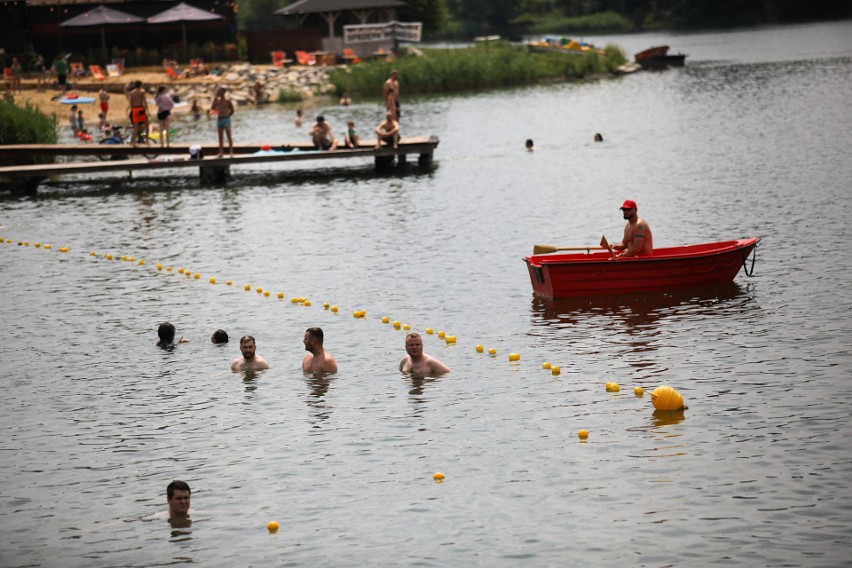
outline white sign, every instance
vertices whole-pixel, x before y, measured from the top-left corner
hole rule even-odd
[[[400,22],[393,21],[375,24],[351,25],[344,26],[344,43],[346,44],[392,40],[414,42],[420,42],[422,33],[422,22],[416,22],[406,23]]]

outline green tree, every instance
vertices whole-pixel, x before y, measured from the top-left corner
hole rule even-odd
[[[414,21],[423,23],[424,31],[424,35],[431,36],[435,36],[443,32],[447,24],[449,16],[447,4],[446,0],[406,0],[406,6],[400,9],[400,19],[403,21]]]

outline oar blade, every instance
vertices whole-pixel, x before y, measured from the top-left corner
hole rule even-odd
[[[556,246],[550,245],[546,245],[536,244],[534,245],[533,254],[535,255],[552,253],[558,250]]]

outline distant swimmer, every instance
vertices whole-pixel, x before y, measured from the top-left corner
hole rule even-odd
[[[221,329],[217,329],[211,336],[211,342],[215,344],[223,344],[229,342],[229,338],[228,333]]]
[[[240,348],[242,356],[235,359],[232,363],[231,370],[235,372],[244,371],[256,371],[269,369],[269,363],[262,357],[256,354],[256,343],[254,337],[247,335],[240,338]]]
[[[310,353],[304,357],[302,366],[304,372],[312,372],[337,373],[337,365],[335,359],[329,352],[324,349],[324,334],[322,329],[318,327],[307,328],[304,337],[305,350]]]
[[[594,141],[597,142],[603,142],[603,138],[601,134],[600,133],[596,133],[594,136]]]
[[[175,341],[176,329],[174,325],[168,322],[164,322],[159,325],[157,333],[159,338],[156,344],[159,348],[168,349],[174,348],[177,345],[190,341],[182,337],[176,343]]]
[[[452,372],[450,368],[436,358],[424,353],[422,337],[416,333],[411,333],[406,336],[405,346],[407,354],[400,362],[399,369],[403,372],[422,375],[429,374],[433,375]]]
[[[531,152],[536,150],[537,149],[534,145],[534,143],[532,139],[527,139],[525,143],[525,147],[526,151]]]
[[[187,528],[191,526],[190,511],[191,490],[189,486],[185,481],[179,480],[175,480],[168,484],[166,491],[167,495],[168,511],[159,512],[144,518],[145,521],[152,521],[165,518],[173,528]]]
[[[653,239],[650,227],[646,221],[638,216],[638,208],[636,202],[632,200],[625,200],[621,208],[624,217],[627,221],[624,231],[624,235],[622,243],[613,245],[612,249],[624,251],[615,258],[623,258],[644,255],[649,255],[653,253]]]

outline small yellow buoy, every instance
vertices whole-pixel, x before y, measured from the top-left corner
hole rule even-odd
[[[558,366],[552,366],[551,369],[552,375],[556,376],[561,374],[561,368]]]
[[[324,309],[328,310],[330,307],[330,303],[328,302],[324,302],[323,305]]]
[[[431,328],[426,328],[425,333],[431,335],[433,334],[433,329]]]
[[[520,359],[520,354],[516,353],[510,353],[509,356],[509,361],[519,361]]]
[[[251,289],[251,285],[249,284],[245,284],[244,286],[244,290],[246,291],[250,291]]]
[[[46,249],[51,249],[52,247],[52,245],[48,244],[43,245],[43,248]]]
[[[184,269],[183,267],[179,267],[178,269],[178,273],[182,274],[184,273]]]
[[[440,339],[444,339],[446,334],[445,333],[444,331],[438,331],[438,338]]]
[[[192,274],[190,270],[186,270],[185,272],[185,276],[188,278],[191,278],[192,276]]]
[[[194,279],[200,279],[200,273],[194,273]]]
[[[163,265],[161,263],[157,263],[156,266],[156,267],[158,271],[162,271]]]
[[[389,319],[387,316],[383,316],[381,319],[382,323],[386,324],[389,323],[390,320]]]
[[[34,244],[35,248],[39,248],[41,247],[41,243],[39,242],[37,242]],[[11,240],[7,240],[8,244],[9,243],[13,242]]]
[[[135,262],[135,258],[132,256],[128,256],[128,259],[126,259],[130,262]]]
[[[299,297],[298,299],[299,303],[303,303],[308,299],[305,297]]]
[[[401,322],[397,320],[396,319],[393,323],[393,327],[396,329],[400,329],[401,325]]]
[[[209,280],[210,284],[211,284],[215,285],[217,282],[215,277],[210,277]]]
[[[106,256],[107,260],[108,260],[112,261],[113,259],[113,255],[111,254],[107,254]]]
[[[65,253],[69,252],[69,247],[61,247],[58,252]]]
[[[330,310],[334,313],[337,313],[338,311],[338,306],[334,305],[336,306],[331,306]]]
[[[436,482],[440,482],[444,480],[445,478],[444,474],[441,472],[436,472],[433,474],[433,478]]]
[[[277,298],[280,300],[284,298],[284,293],[282,292],[278,292],[277,294]]]
[[[270,295],[270,291],[266,290],[262,292],[265,297],[269,297]]]
[[[640,386],[638,386],[634,388],[634,395],[637,397],[643,397],[644,393],[644,389]]]
[[[306,300],[304,303],[304,306],[311,306],[312,304],[310,300]]]
[[[262,287],[256,287],[255,289],[258,294],[261,294],[263,291]]]
[[[411,329],[411,328],[410,324],[404,324],[403,327],[403,329],[407,331]]]
[[[166,271],[169,272],[170,272],[174,269],[170,266],[168,266],[167,268],[166,266]]]
[[[121,261],[125,261],[127,260],[127,256],[126,255],[122,255],[120,258]],[[45,245],[44,249],[45,248],[49,248],[49,245]]]
[[[489,347],[488,353],[491,355],[496,355],[497,353],[497,352],[496,348],[492,348],[494,347],[490,348]]]
[[[477,344],[475,347],[476,352],[481,353],[484,351],[484,346],[480,344]]]
[[[299,302],[299,301],[298,297],[291,297],[290,301],[291,301],[292,304],[298,304]]]
[[[605,388],[607,392],[618,392],[620,391],[620,387],[618,383],[614,382],[610,382],[606,383]]]
[[[144,259],[140,259],[138,262],[138,265],[145,265],[145,263]]]
[[[549,369],[551,369],[551,363],[547,362],[545,362],[542,364],[542,368],[546,370]]]
[[[448,335],[446,335],[445,338],[446,343],[449,344],[455,344],[456,342],[456,336]]]
[[[227,286],[232,286],[232,281],[230,280],[228,280],[225,282]]]
[[[96,255],[95,251],[90,251],[89,256],[96,256]]]
[[[584,440],[588,438],[589,433],[586,429],[582,429],[578,431],[578,435],[579,439]]]
[[[655,389],[650,393],[653,405],[655,409],[664,411],[677,410],[684,407],[683,397],[674,388],[664,385]]]
[[[271,521],[267,524],[267,528],[269,532],[273,534],[277,532],[279,528],[279,523],[275,521]]]

